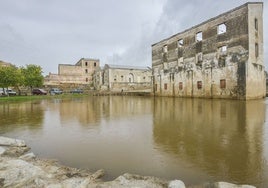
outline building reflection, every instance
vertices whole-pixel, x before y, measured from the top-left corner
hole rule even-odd
[[[264,168],[268,168],[264,158],[264,146],[263,129],[265,118],[265,104],[263,100],[253,101],[208,100],[196,99],[164,98],[156,98],[154,101],[154,121],[153,136],[156,147],[180,160],[184,161],[192,166],[194,166],[215,179],[234,182],[243,182],[253,184],[260,184],[263,179],[268,182],[264,177]]]
[[[41,105],[44,101],[37,101],[33,102],[13,103],[4,103],[0,104],[0,129],[5,130],[4,132],[8,132],[13,129],[17,129],[18,127],[19,126],[25,128],[29,128],[34,129],[38,128],[43,125],[44,115],[44,110],[45,106]]]
[[[68,122],[75,118],[81,125],[86,126],[92,126],[99,125],[99,121],[109,121],[112,117],[112,119],[116,119],[132,117],[134,113],[136,115],[142,114],[143,116],[144,114],[152,111],[152,105],[151,101],[146,98],[138,97],[131,100],[129,97],[119,96],[106,96],[102,97],[94,97],[75,99],[70,99],[73,101],[61,101],[59,105],[54,103],[50,104],[50,110],[57,110],[59,107],[59,110],[61,121]]]

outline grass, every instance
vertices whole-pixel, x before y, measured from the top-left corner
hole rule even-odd
[[[1,96],[0,99],[0,103],[5,102],[11,102],[28,101],[34,100],[49,99],[53,99],[57,98],[62,99],[67,98],[65,99],[72,98],[79,98],[87,96],[91,96],[88,94],[62,94],[60,95],[33,95],[21,96],[15,95],[17,96]]]

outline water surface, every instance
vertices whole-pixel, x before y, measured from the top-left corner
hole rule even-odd
[[[0,134],[25,140],[35,154],[41,157],[57,159],[63,164],[74,167],[85,168],[93,171],[102,168],[106,171],[105,179],[110,180],[126,172],[144,175],[155,176],[168,179],[181,179],[188,185],[200,184],[210,181],[226,181],[241,184],[251,184],[260,187],[268,186],[268,136],[266,107],[268,101],[264,100],[244,101],[165,98],[133,97],[120,96],[106,97],[88,97],[84,98],[43,100],[32,102],[5,103],[0,104]]]

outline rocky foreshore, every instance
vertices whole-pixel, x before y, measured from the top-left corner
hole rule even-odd
[[[162,188],[166,187],[171,188],[186,188],[185,184],[179,180],[175,180],[169,181],[154,177],[135,175],[126,173],[111,181],[102,181],[101,178],[104,174],[104,170],[99,170],[94,173],[92,173],[86,170],[79,169],[63,166],[52,160],[40,159],[33,154],[30,149],[23,140],[14,139],[5,137],[0,137],[0,187],[21,187],[34,188],[38,187],[57,188],[102,188],[106,187],[113,188],[127,188],[131,187],[140,188]],[[189,186],[193,188],[254,188],[254,186],[246,185],[237,185],[224,182],[218,182],[214,183],[206,183],[203,185]]]

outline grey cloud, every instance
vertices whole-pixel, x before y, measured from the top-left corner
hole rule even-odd
[[[99,58],[102,64],[106,63],[151,66],[151,44],[159,41],[176,33],[180,32],[201,22],[229,10],[246,2],[246,0],[231,1],[199,0],[190,0],[186,1],[180,0],[139,0],[135,1],[129,0],[92,0],[88,1],[80,0],[73,1],[55,0],[38,1],[32,0],[21,0],[19,1],[0,1],[0,59],[8,61],[18,65],[23,65],[31,63],[38,64],[44,68],[45,73],[57,71],[57,65],[61,63],[74,63],[82,57],[90,57]],[[267,17],[267,9],[265,5],[264,18]],[[265,23],[265,31],[268,31]],[[263,44],[267,44],[267,38]],[[265,56],[267,60],[267,50]]]

